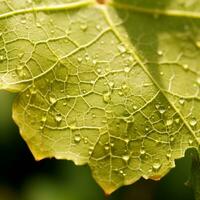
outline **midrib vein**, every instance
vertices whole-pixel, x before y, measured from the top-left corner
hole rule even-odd
[[[6,13],[0,14],[0,19],[11,17],[17,15],[30,13],[39,12],[47,12],[54,11],[54,12],[58,11],[62,11],[76,9],[87,6],[95,4],[93,0],[86,0],[88,1],[72,2],[73,3],[60,4],[48,6],[40,6],[36,7],[32,6],[33,7],[23,9],[15,10],[11,11]]]
[[[158,89],[163,95],[166,99],[167,101],[174,110],[179,116],[183,122],[194,138],[197,142],[199,145],[200,143],[195,134],[189,125],[185,120],[181,113],[179,112],[175,106],[171,103],[166,95],[165,91],[162,90],[162,89],[157,82],[152,76],[146,68],[142,61],[135,51],[129,46],[131,45],[127,45],[127,42],[121,37],[119,32],[117,31],[115,26],[112,21],[109,15],[106,7],[104,6],[105,7],[101,7],[101,9],[104,15],[107,22],[110,26],[113,31],[113,32],[115,35],[119,40],[121,42],[128,47],[128,48],[136,60],[142,68],[143,70],[151,80]]]
[[[118,9],[130,11],[152,15],[161,15],[166,16],[181,17],[192,18],[196,19],[200,19],[200,12],[186,11],[176,10],[172,10],[152,8],[148,8],[142,7],[126,4],[119,3],[114,1],[110,1],[109,4],[111,6]]]

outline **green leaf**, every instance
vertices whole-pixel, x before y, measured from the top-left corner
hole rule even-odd
[[[72,160],[78,165],[86,164],[90,166],[94,177],[101,187],[109,194],[121,186],[131,184],[142,177],[157,180],[164,176],[169,170],[175,166],[174,160],[183,157],[186,149],[193,147],[199,150],[200,138],[200,32],[200,3],[196,0],[154,0],[123,0],[110,1],[100,4],[94,0],[12,0],[8,1],[0,0],[0,89],[19,93],[14,103],[13,116],[20,129],[20,132],[37,160],[49,157]]]

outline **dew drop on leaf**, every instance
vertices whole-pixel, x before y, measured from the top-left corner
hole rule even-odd
[[[79,143],[81,140],[81,139],[80,135],[75,135],[74,139],[75,143]]]
[[[55,97],[51,97],[50,95],[49,101],[53,104],[57,102],[55,101],[57,101]]]
[[[195,126],[197,123],[197,122],[196,118],[192,117],[194,118],[191,118],[189,122],[191,126]]]
[[[111,98],[111,94],[112,93],[108,92],[104,94],[103,93],[103,98],[104,102],[108,103],[109,101],[110,103]]]
[[[55,115],[55,119],[57,122],[61,122],[62,120],[62,115],[61,114],[57,114]]]
[[[152,167],[154,171],[158,171],[161,167],[161,163],[157,162],[153,163],[153,166]]]
[[[124,45],[120,44],[117,46],[117,47],[120,53],[125,53],[126,51],[126,49]]]
[[[179,102],[182,106],[185,102],[185,99],[181,98],[180,97]]]

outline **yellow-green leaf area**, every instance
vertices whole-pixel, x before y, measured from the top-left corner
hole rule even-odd
[[[84,0],[32,0],[10,1],[0,0],[0,89],[18,93],[13,108],[13,117],[18,125],[22,136],[37,160],[49,157],[61,159],[73,160],[77,165],[88,164],[96,181],[109,194],[121,186],[131,184],[142,177],[157,180],[164,176],[174,165],[174,160],[184,156],[185,151],[189,148],[195,148],[199,150],[200,136],[200,42],[200,3],[196,0],[160,0],[110,0],[106,1]]]

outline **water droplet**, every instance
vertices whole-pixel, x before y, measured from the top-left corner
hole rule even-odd
[[[55,115],[55,119],[57,122],[61,122],[62,120],[62,115],[58,113],[58,114]]]
[[[164,74],[163,70],[162,72],[161,70],[160,75],[163,76]]]
[[[110,149],[109,145],[105,145],[104,149],[107,151]]]
[[[31,95],[35,95],[37,92],[35,85],[34,87],[33,85],[30,89],[30,91]]]
[[[166,156],[169,160],[170,159],[172,155],[170,154],[172,153],[167,153]]]
[[[100,75],[102,71],[99,67],[97,70],[98,75],[99,73]]]
[[[112,89],[114,86],[114,82],[109,82],[108,84]]]
[[[99,30],[101,29],[101,26],[100,25],[96,25],[96,29]]]
[[[196,118],[192,117],[189,122],[191,126],[195,126],[197,123],[197,122]]]
[[[182,106],[185,102],[185,99],[181,98],[180,97],[179,102]]]
[[[82,31],[86,31],[88,27],[87,23],[84,23],[80,25],[80,27]]]
[[[130,67],[125,67],[124,70],[124,72],[129,73],[131,69]]]
[[[158,50],[157,53],[160,57],[161,56],[163,55],[163,51],[162,50]]]
[[[196,45],[199,49],[200,47],[200,41],[196,41]]]
[[[108,92],[104,94],[103,95],[103,99],[106,103],[110,102],[111,98],[111,94],[112,93]]]
[[[97,60],[93,60],[92,62],[94,66],[95,65],[97,64]]]
[[[191,139],[188,140],[189,145],[192,145],[193,144],[193,140]]]
[[[0,55],[0,61],[2,62],[4,60],[4,56],[2,55]]]
[[[133,107],[134,110],[137,110],[138,108],[135,104]]]
[[[121,96],[123,96],[123,92],[121,91],[120,91],[117,93]]]
[[[188,70],[189,68],[188,64],[184,64],[183,66],[184,70]]]
[[[178,125],[180,123],[180,119],[178,118],[176,118],[175,121]]]
[[[42,26],[39,22],[36,22],[36,26],[39,28],[43,27]]]
[[[24,77],[25,73],[24,70],[23,72],[24,66],[22,65],[18,65],[16,69],[17,74],[21,77]]]
[[[75,143],[79,143],[81,140],[81,139],[80,135],[75,135],[74,139]]]
[[[161,167],[161,163],[157,162],[153,163],[153,167],[152,165],[154,171],[158,171]]]
[[[93,145],[92,147],[91,145],[89,148],[89,155],[91,155],[94,149]]]
[[[200,77],[198,77],[196,81],[199,86],[200,84]]]
[[[120,52],[121,53],[125,53],[126,51],[126,49],[124,45],[120,44],[119,43],[118,47],[117,47]]]
[[[164,106],[159,106],[158,111],[162,114],[166,112],[166,110]]]
[[[87,52],[85,55],[85,60],[88,61],[90,60],[90,58]]]
[[[42,116],[41,122],[46,122],[47,118],[46,116]]]
[[[114,143],[112,141],[110,144],[111,147],[114,147]]]
[[[173,123],[173,119],[167,119],[166,122],[166,126],[171,126]]]
[[[53,103],[57,103],[55,102],[57,101],[55,97],[50,97],[49,99],[50,103],[55,104]]]
[[[146,154],[146,152],[144,148],[143,147],[140,151],[141,156],[142,155]]]
[[[87,144],[88,142],[88,138],[86,136],[84,139],[84,144]]]
[[[80,57],[77,58],[77,59],[79,63],[81,63],[83,59]]]
[[[24,24],[26,24],[26,18],[24,17],[21,18],[21,23]]]

